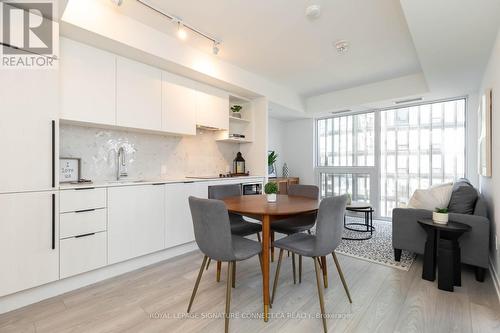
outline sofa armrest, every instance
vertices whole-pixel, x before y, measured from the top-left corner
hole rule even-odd
[[[449,216],[449,220],[451,221],[463,223],[471,226],[471,230],[465,233],[460,237],[459,241],[461,248],[462,262],[481,267],[488,268],[489,262],[488,263],[489,254],[490,232],[490,222],[488,218],[482,216],[474,215],[450,213]]]
[[[393,208],[392,225],[393,234],[392,232],[393,248],[406,250],[420,254],[423,254],[427,235],[422,227],[416,222],[421,219],[432,218],[432,212],[428,210],[408,208]]]

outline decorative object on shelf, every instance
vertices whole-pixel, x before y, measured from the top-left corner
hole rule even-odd
[[[268,176],[272,178],[275,177],[273,178],[277,177],[275,164],[278,156],[275,151],[268,151]]]
[[[267,201],[270,202],[275,202],[277,201],[278,185],[274,182],[269,182],[268,184],[267,182],[264,188],[264,191],[267,197]]]
[[[241,152],[238,152],[236,157],[233,161],[233,173],[238,174],[245,174],[246,172],[245,165],[245,161],[243,157],[242,156]]]
[[[242,134],[238,134],[234,133],[233,134],[229,134],[229,138],[239,138],[244,139],[245,137],[246,136]]]
[[[488,89],[482,96],[480,102],[478,111],[479,123],[479,147],[478,152],[479,174],[484,177],[492,177],[492,124],[491,126],[492,118],[492,90]]]
[[[232,112],[231,117],[241,118],[241,112],[242,106],[240,105],[236,105],[231,106],[231,108],[230,108]]]
[[[432,219],[434,223],[441,224],[447,224],[449,219],[448,210],[448,208],[436,208],[434,212],[433,213]]]
[[[81,177],[81,159],[77,158],[61,157],[60,160],[60,166],[59,171],[60,179],[60,183],[65,183],[78,182]]]
[[[286,162],[285,164],[284,162],[282,169],[282,177],[284,178],[288,178],[289,176],[289,169]]]

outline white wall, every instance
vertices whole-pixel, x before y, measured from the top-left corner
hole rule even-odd
[[[315,184],[316,182],[314,171],[314,119],[303,119],[297,120],[289,121],[284,124],[285,128],[284,140],[282,144],[286,161],[290,171],[290,175],[300,177],[300,182],[303,184]]]
[[[482,94],[487,89],[493,89],[492,135],[492,178],[480,177],[480,188],[488,203],[489,215],[492,224],[491,250],[490,252],[492,265],[497,274],[497,282],[500,269],[500,251],[495,248],[495,234],[497,239],[500,235],[500,176],[499,172],[500,162],[500,135],[498,135],[500,128],[500,117],[498,113],[500,110],[500,30],[494,47],[491,55],[490,60],[484,75],[479,93]]]
[[[282,169],[283,163],[287,162],[287,157],[285,153],[285,129],[286,121],[281,120],[273,118],[269,118],[268,127],[268,151],[274,151],[278,154],[278,158],[276,164],[277,172],[277,176],[282,177]],[[290,176],[294,176],[292,173]]]

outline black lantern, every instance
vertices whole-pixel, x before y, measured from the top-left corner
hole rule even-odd
[[[245,165],[245,161],[243,157],[242,156],[241,152],[238,152],[236,157],[233,162],[233,172],[237,174],[243,174],[246,172]]]

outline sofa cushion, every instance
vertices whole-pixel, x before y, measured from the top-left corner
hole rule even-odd
[[[434,211],[436,207],[437,208],[443,208],[448,206],[450,199],[452,191],[453,185],[452,183],[447,183],[434,186],[428,189],[420,189],[415,191],[410,199],[406,208],[423,209]]]
[[[454,184],[453,189],[448,207],[449,213],[470,214],[470,215],[474,214],[475,205],[478,198],[478,194],[475,188],[465,179],[460,179]]]

